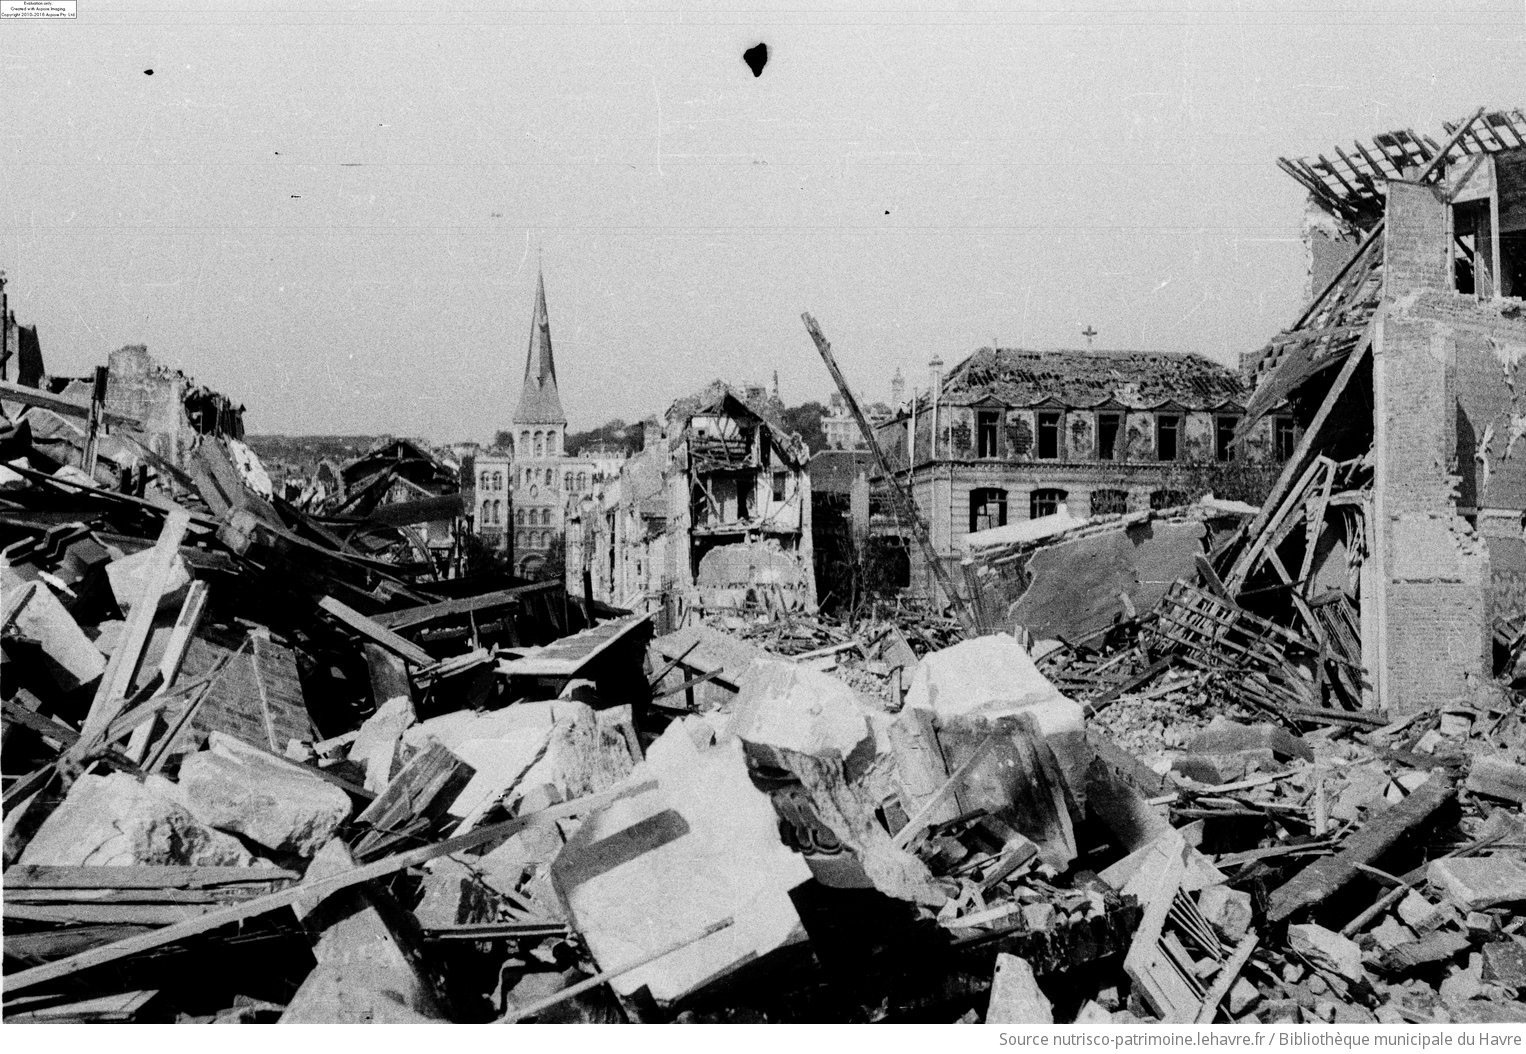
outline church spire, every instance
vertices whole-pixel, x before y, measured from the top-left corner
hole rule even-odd
[[[542,271],[538,278],[537,293],[521,396],[513,421],[517,424],[566,424],[558,392]]]

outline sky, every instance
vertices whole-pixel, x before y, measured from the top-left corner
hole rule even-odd
[[[544,269],[561,395],[572,429],[648,416],[713,379],[779,385],[786,403],[826,398],[832,384],[799,317],[809,310],[821,324],[849,381],[864,401],[886,399],[897,368],[918,388],[934,355],[953,365],[980,346],[1079,348],[1093,326],[1096,347],[1197,352],[1231,365],[1296,318],[1304,297],[1303,192],[1275,163],[1401,126],[1432,135],[1477,107],[1526,106],[1526,3],[1514,2],[1168,2],[862,4],[606,4],[451,2],[79,0],[75,21],[0,21],[0,254],[17,320],[37,325],[50,374],[85,374],[117,347],[134,343],[245,405],[249,432],[407,434],[444,442],[487,439],[509,423],[523,376],[538,265]],[[762,41],[770,59],[756,78],[741,53]]]

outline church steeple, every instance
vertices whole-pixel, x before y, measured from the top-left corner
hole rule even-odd
[[[521,397],[513,419],[515,424],[567,424],[558,393],[543,276],[542,271],[538,278],[538,285]]]

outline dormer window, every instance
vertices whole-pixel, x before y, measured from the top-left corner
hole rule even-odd
[[[1160,414],[1156,418],[1157,457],[1158,461],[1176,461],[1179,455],[1179,436],[1181,420],[1180,415],[1170,414]]]
[[[997,410],[980,410],[976,412],[977,426],[977,457],[982,458],[995,458],[1000,456],[999,448],[1001,412]]]
[[[1118,413],[1098,413],[1097,418],[1096,441],[1097,459],[1105,461],[1120,460],[1119,437],[1122,430],[1122,415]]]
[[[1039,459],[1057,460],[1060,456],[1061,413],[1057,411],[1042,411],[1037,414],[1037,455]]]

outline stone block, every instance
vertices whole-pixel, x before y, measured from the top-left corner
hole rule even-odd
[[[1252,921],[1251,899],[1248,893],[1231,889],[1228,885],[1209,886],[1200,892],[1198,900],[1199,909],[1222,938],[1236,944],[1247,933]]]
[[[272,850],[310,856],[328,840],[351,813],[351,799],[343,790],[303,770],[301,766],[254,749],[235,738],[214,731],[207,750],[190,755],[182,762],[179,778],[183,799],[191,812],[204,824],[243,836]]]
[[[39,828],[19,858],[21,864],[63,866],[197,865],[210,866],[248,866],[254,858],[237,839],[202,824],[184,805],[176,787],[160,776],[149,776],[143,783],[122,772],[104,776],[84,775],[77,780],[65,798]]]
[[[1361,952],[1355,942],[1317,924],[1295,924],[1288,927],[1288,941],[1291,949],[1303,955],[1316,965],[1353,981],[1364,979],[1365,972],[1361,964]]]
[[[1022,957],[998,952],[989,1004],[985,1020],[987,1024],[1035,1024],[1050,1025],[1054,1023],[1052,1004],[1038,986],[1030,965]]]
[[[1432,861],[1427,872],[1428,883],[1462,911],[1480,911],[1494,906],[1526,900],[1526,862],[1501,855],[1489,857],[1452,858]]]

